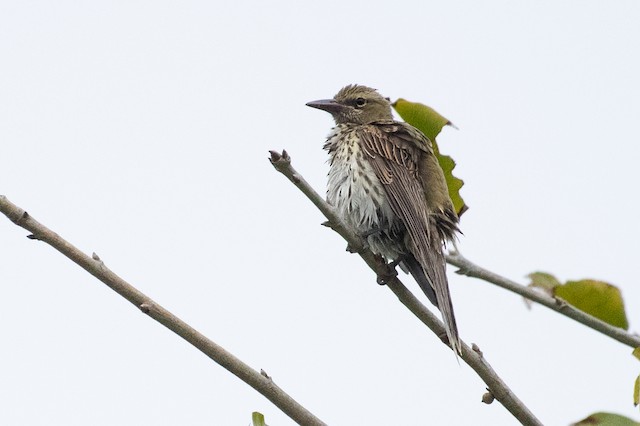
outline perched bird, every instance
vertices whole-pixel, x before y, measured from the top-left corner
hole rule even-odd
[[[324,146],[329,154],[330,169],[328,175],[327,200],[335,209],[344,222],[364,238],[372,251],[383,256],[386,260],[398,263],[402,269],[411,273],[431,302],[441,311],[450,345],[456,353],[460,353],[461,347],[447,280],[443,243],[454,240],[458,231],[458,218],[449,196],[443,172],[434,154],[431,142],[422,132],[407,123],[395,121],[392,116],[390,100],[382,96],[374,89],[360,85],[350,85],[343,88],[331,99],[312,101],[305,105],[329,112],[337,124],[331,131]]]

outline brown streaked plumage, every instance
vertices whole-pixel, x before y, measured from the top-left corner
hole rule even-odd
[[[406,123],[393,120],[390,102],[375,90],[361,85],[349,85],[340,90],[333,99],[308,102],[309,106],[330,112],[336,123],[328,137],[324,147],[330,154],[330,168],[328,179],[327,199],[344,221],[366,239],[373,252],[378,253],[390,261],[399,261],[401,267],[412,274],[431,302],[439,308],[442,314],[449,342],[456,353],[460,353],[461,348],[446,275],[446,265],[443,250],[443,244],[456,238],[458,218],[449,197],[443,173],[434,154],[430,140],[419,130]]]

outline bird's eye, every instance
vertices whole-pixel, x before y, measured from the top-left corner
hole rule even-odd
[[[357,107],[361,107],[365,106],[367,102],[366,101],[364,98],[357,98],[355,102],[355,104]]]

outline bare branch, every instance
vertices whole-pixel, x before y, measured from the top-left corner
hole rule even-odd
[[[301,190],[321,211],[328,220],[328,225],[343,237],[348,243],[350,248],[359,255],[377,275],[379,281],[383,281],[406,307],[421,321],[438,336],[447,336],[441,321],[418,300],[402,283],[397,277],[395,269],[386,263],[379,255],[375,255],[365,247],[361,238],[345,226],[329,204],[306,182],[302,176],[293,169],[289,155],[284,150],[282,154],[270,150],[271,156],[270,161],[276,169],[283,174]],[[474,344],[474,349],[470,348],[463,342],[461,357],[483,380],[487,385],[490,393],[517,419],[524,425],[543,425],[532,412],[516,396],[485,360],[480,350]]]
[[[621,328],[613,326],[580,310],[560,299],[549,296],[526,286],[517,283],[481,267],[468,260],[458,252],[447,255],[447,262],[459,268],[458,273],[483,280],[515,293],[549,308],[620,342],[633,348],[640,347],[640,336],[634,335]]]
[[[265,373],[257,372],[232,354],[206,337],[132,286],[106,267],[95,253],[90,257],[49,229],[35,220],[25,211],[12,203],[4,196],[0,194],[0,212],[4,213],[15,224],[31,232],[29,238],[45,242],[73,261],[137,307],[144,313],[160,323],[194,346],[210,358],[259,392],[291,418],[299,424],[320,426],[325,424],[275,384],[271,378]]]

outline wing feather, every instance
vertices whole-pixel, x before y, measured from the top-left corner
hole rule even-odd
[[[420,141],[407,137],[398,136],[400,126],[385,125],[386,127],[370,125],[360,127],[358,138],[377,177],[382,183],[393,212],[398,216],[405,226],[408,237],[406,244],[420,264],[433,290],[443,317],[448,338],[455,352],[460,353],[460,343],[446,276],[446,264],[443,252],[442,234],[438,230],[436,223],[431,218],[424,187],[418,176],[418,168],[425,155],[434,156],[429,146],[419,146]],[[429,295],[428,289],[422,288]]]

